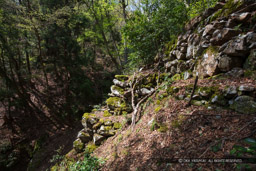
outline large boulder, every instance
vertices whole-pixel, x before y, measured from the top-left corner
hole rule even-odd
[[[224,55],[225,56],[221,56],[219,59],[218,67],[220,70],[221,71],[225,72],[229,71],[234,68],[237,67],[241,67],[242,65],[242,59],[239,57],[231,57]]]
[[[204,77],[209,76],[213,76],[213,75],[218,73],[218,59],[220,55],[217,50],[213,47],[209,47],[203,55],[201,60],[197,67],[197,71],[199,72],[199,75]]]
[[[234,101],[233,104],[230,105],[230,108],[240,113],[245,114],[256,114],[256,103],[252,97],[246,96],[241,96],[237,97]]]

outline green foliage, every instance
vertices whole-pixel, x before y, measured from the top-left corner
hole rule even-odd
[[[242,144],[240,145],[234,145],[231,151],[230,150],[230,154],[236,156],[238,158],[246,156],[248,157],[250,162],[253,163],[255,163],[256,161],[255,159],[256,155],[256,142],[255,138],[245,138],[242,142]],[[249,170],[252,168],[247,164],[239,164],[241,163],[237,164],[237,169],[245,168]]]
[[[61,155],[62,149],[63,151],[63,146],[60,147],[60,148],[56,150],[56,153],[58,154],[53,155],[52,159],[49,161],[52,163],[58,163],[65,158],[63,157],[65,156]]]
[[[215,6],[215,4],[219,1],[217,0],[199,0],[195,2],[190,4],[188,12],[189,17],[192,18],[193,18],[199,15],[205,10],[208,8]]]
[[[86,152],[82,161],[78,160],[80,161],[67,160],[69,159],[65,158],[58,164],[57,164],[51,168],[51,171],[65,170],[74,171],[95,171],[99,170],[101,166],[101,165],[105,162],[95,157],[91,156],[89,152]]]
[[[124,27],[122,31],[123,37],[127,39],[130,53],[129,56],[129,61],[131,66],[139,66],[143,64],[152,63],[155,56],[159,48],[170,40],[173,36],[180,32],[186,20],[186,9],[184,5],[181,1],[175,0],[161,0],[159,1],[140,1],[141,8],[136,9],[131,15],[129,19]]]

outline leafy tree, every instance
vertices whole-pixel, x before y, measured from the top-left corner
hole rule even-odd
[[[129,43],[130,54],[129,55],[130,65],[141,65],[149,63],[153,61],[153,59],[157,52],[163,44],[170,40],[173,34],[174,36],[181,31],[184,24],[187,19],[186,7],[183,3],[177,0],[162,0],[158,1],[152,0],[144,0],[139,4],[135,4],[136,8],[130,15],[130,17],[127,22],[123,29],[123,34],[127,39]]]

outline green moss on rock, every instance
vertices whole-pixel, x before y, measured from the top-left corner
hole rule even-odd
[[[129,78],[129,76],[127,75],[115,75],[115,78],[120,81],[127,81]]]
[[[150,75],[143,79],[142,84],[145,85],[149,85],[147,86],[151,85],[154,85],[156,81],[156,76],[157,78],[156,73],[153,74],[150,74]]]
[[[149,84],[145,84],[141,85],[141,88],[145,88],[149,89],[153,87],[154,87],[156,86],[152,83],[147,83]]]
[[[223,106],[226,106],[227,105],[227,101],[224,96],[221,92],[215,92],[217,93],[213,94],[210,101],[211,101],[211,103]]]
[[[106,131],[108,131],[112,129],[112,126],[105,126],[104,129]]]
[[[207,98],[211,97],[212,94],[218,91],[218,89],[219,88],[215,87],[211,86],[213,87],[198,87],[196,90],[197,93],[201,96]]]
[[[88,119],[94,117],[96,117],[96,115],[91,113],[84,113],[83,116],[83,118]]]
[[[230,14],[242,4],[242,2],[240,1],[236,1],[236,2],[233,0],[228,0],[222,9],[221,9],[214,13],[210,19],[210,21],[213,21],[220,17],[225,17],[223,16],[227,17]]]
[[[73,147],[76,151],[77,152],[82,152],[84,148],[84,143],[79,139],[78,139],[73,142]]]
[[[124,89],[115,85],[114,84],[111,88],[112,90],[120,92],[118,93],[122,95],[124,94]]]
[[[91,153],[99,146],[96,146],[96,145],[92,143],[88,143],[87,147],[86,145],[86,150],[87,152]]]
[[[158,112],[162,109],[162,106],[159,106],[155,108],[155,112],[157,113]]]
[[[114,129],[120,129],[122,126],[123,125],[119,122],[115,122],[113,126]]]
[[[103,116],[105,117],[109,117],[113,115],[107,111],[109,110],[105,110]]]
[[[99,121],[98,123],[97,121],[96,125],[95,123],[92,128],[95,130],[97,130],[103,123]]]
[[[109,108],[112,109],[117,108],[124,107],[127,105],[125,103],[121,98],[117,97],[111,97],[107,99],[106,102]]]

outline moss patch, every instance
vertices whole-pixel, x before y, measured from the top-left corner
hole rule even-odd
[[[87,147],[86,145],[86,150],[87,152],[91,153],[99,146],[96,146],[96,145],[92,143],[88,143]]]
[[[96,115],[91,113],[84,113],[83,116],[83,118],[88,119],[94,117],[96,117]]]
[[[160,123],[162,124],[158,124],[159,128],[158,127],[157,131],[162,132],[167,132],[168,130],[168,128],[166,124]]]
[[[244,73],[244,77],[250,78],[256,80],[256,70],[246,70]]]
[[[175,128],[179,128],[182,124],[185,119],[186,118],[182,115],[179,115],[177,119],[172,121],[171,124],[172,127]]]
[[[123,82],[128,80],[129,78],[129,76],[127,75],[115,75],[115,78],[120,81],[124,81]]]
[[[242,3],[241,1],[237,1],[235,4],[234,0],[228,0],[222,9],[221,9],[214,13],[210,19],[210,21],[213,21],[220,17],[226,16],[224,17],[226,17],[239,7]]]
[[[121,88],[115,85],[114,85],[110,88],[113,90],[118,91],[122,96],[124,93],[124,89]]]
[[[112,129],[112,126],[105,126],[104,129],[106,131],[108,131]]]
[[[162,109],[162,106],[159,106],[155,108],[155,112],[157,113],[158,112]]]
[[[123,125],[119,122],[115,122],[113,126],[114,129],[120,129],[122,126]]]
[[[111,106],[114,107],[120,107],[122,102],[121,98],[117,97],[111,97],[106,100],[107,105],[111,107]]]
[[[109,117],[113,115],[107,111],[109,110],[105,110],[103,116],[105,117]]]
[[[80,139],[78,139],[74,141],[73,144],[73,148],[78,152],[82,152],[84,148],[84,143],[82,143]]]

